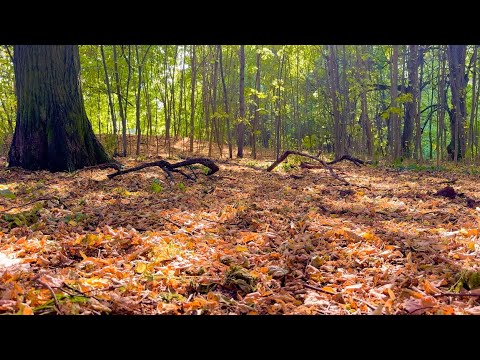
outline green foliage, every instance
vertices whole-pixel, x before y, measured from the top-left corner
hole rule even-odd
[[[27,226],[27,227],[32,225],[36,223],[39,219],[39,212],[42,208],[42,204],[36,204],[31,210],[27,211],[20,212],[15,214],[4,214],[1,219],[6,222],[9,229],[17,227]]]
[[[0,196],[6,198],[11,199],[15,199],[16,196],[15,195],[10,189],[6,188],[4,189],[0,189]]]
[[[310,135],[306,135],[302,140],[302,146],[308,150],[312,150],[316,148],[318,148],[319,142],[319,141],[318,137],[314,134]]]
[[[186,188],[185,184],[183,182],[179,182],[177,185],[178,189],[183,192],[185,192]]]
[[[440,171],[444,171],[448,170],[445,167],[441,166],[437,167],[436,165],[421,164],[415,163],[408,164],[404,164],[404,160],[401,158],[402,159],[397,159],[394,163],[392,167],[398,170],[403,171],[419,171],[417,172],[426,171],[433,172]]]
[[[160,193],[163,189],[162,185],[159,179],[153,179],[150,186],[150,190],[155,193]]]
[[[69,224],[74,226],[88,218],[88,214],[87,216],[86,214],[79,212],[76,213],[71,215],[67,215],[61,218],[60,219],[59,221]]]
[[[396,101],[397,104],[401,104],[414,101],[413,100],[413,96],[412,93],[404,93],[406,94],[401,94],[397,96]]]

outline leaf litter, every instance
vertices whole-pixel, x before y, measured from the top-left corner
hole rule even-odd
[[[461,197],[438,196],[445,173],[394,171],[380,167],[356,167],[350,164],[337,164],[335,169],[355,185],[340,184],[323,169],[275,170],[272,174],[251,166],[245,161],[220,161],[220,172],[207,178],[197,168],[197,181],[187,181],[176,173],[172,185],[157,168],[151,168],[107,180],[108,170],[85,170],[70,174],[1,169],[0,176],[5,179],[0,200],[0,314],[376,314],[479,314],[480,280],[479,257],[480,209],[469,207]],[[454,186],[456,193],[478,198],[475,176],[459,173]],[[129,159],[129,166],[139,163]]]

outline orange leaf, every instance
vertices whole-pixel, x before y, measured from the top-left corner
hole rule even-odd
[[[440,293],[441,291],[434,286],[427,280],[425,280],[424,283],[424,289],[426,293],[430,295]]]
[[[322,286],[322,290],[331,294],[336,294],[335,288],[334,290],[333,288],[328,286],[324,286],[323,288]]]
[[[21,308],[20,311],[22,315],[34,315],[34,313],[30,306],[25,304],[23,304],[19,307]]]

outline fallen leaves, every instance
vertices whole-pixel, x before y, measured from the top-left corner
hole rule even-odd
[[[221,167],[225,177],[198,177],[197,182],[183,182],[181,187],[157,180],[159,169],[151,168],[110,181],[103,180],[108,172],[104,170],[80,172],[75,175],[0,171],[0,176],[8,180],[2,189],[9,189],[16,197],[0,196],[0,209],[12,209],[0,214],[0,313],[24,314],[330,314],[480,314],[477,296],[450,296],[452,292],[474,292],[480,285],[478,265],[479,236],[480,232],[478,212],[443,196],[434,196],[429,185],[437,176],[404,172],[393,176],[384,170],[341,165],[359,185],[371,185],[359,191],[340,184],[333,186],[331,177],[322,170],[310,170],[301,176],[285,178],[282,174],[261,172],[228,161]],[[475,178],[459,174],[456,185],[464,193],[473,195],[476,190]],[[40,197],[58,200],[28,203]]]

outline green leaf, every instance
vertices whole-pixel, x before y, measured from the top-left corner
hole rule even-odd
[[[183,191],[181,192],[185,191],[186,188],[183,182],[179,182],[177,186],[178,186],[179,190]]]
[[[12,192],[7,188],[8,189],[4,189],[0,190],[0,196],[11,199],[15,199],[15,194]]]
[[[156,193],[160,193],[163,189],[163,188],[158,179],[154,179],[152,182],[150,187],[151,191],[152,191]]]

